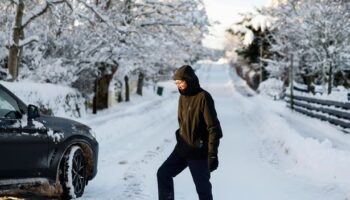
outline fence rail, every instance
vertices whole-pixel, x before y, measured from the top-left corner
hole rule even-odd
[[[350,130],[350,103],[346,103],[328,100],[318,99],[314,98],[295,95],[292,97],[288,94],[285,96],[287,97],[286,101],[291,108],[303,114],[322,120],[327,121],[331,123],[342,127]]]

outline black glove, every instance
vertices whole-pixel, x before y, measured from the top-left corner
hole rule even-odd
[[[219,160],[218,162],[218,157],[216,156],[209,156],[208,161],[208,163],[209,171],[212,172],[218,168]]]

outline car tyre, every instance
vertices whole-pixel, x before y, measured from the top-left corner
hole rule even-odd
[[[84,191],[87,180],[86,171],[87,173],[86,167],[86,163],[82,149],[78,146],[73,146],[68,150],[63,159],[61,167],[61,174],[60,179],[63,191],[61,199],[72,199],[76,198],[81,197]]]

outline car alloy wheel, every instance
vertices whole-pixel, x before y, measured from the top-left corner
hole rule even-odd
[[[63,174],[61,181],[61,183],[63,187],[63,196],[62,194],[63,199],[70,199],[79,197],[83,194],[87,179],[86,178],[86,164],[83,152],[79,146],[74,146],[70,148],[70,149],[64,157]]]

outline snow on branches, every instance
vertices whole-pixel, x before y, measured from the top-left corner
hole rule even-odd
[[[267,49],[263,45],[263,51],[259,54],[266,52],[258,59],[263,62],[268,66],[266,68],[271,76],[278,76],[283,80],[288,79],[289,68],[292,62],[297,81],[309,84],[320,84],[324,85],[328,84],[328,93],[330,93],[333,85],[341,85],[350,86],[348,78],[350,69],[350,37],[349,39],[350,30],[349,11],[350,5],[347,1],[335,0],[273,0],[270,7],[265,7],[258,10],[255,14],[251,13],[244,14],[242,20],[234,25],[229,31],[230,37],[234,36],[239,38],[237,52],[241,49],[250,49],[255,46],[260,48],[265,41],[269,44]],[[247,51],[249,53],[254,55],[254,51]]]
[[[89,70],[95,77],[101,75],[101,66],[115,65],[127,73],[140,69],[147,75],[151,76],[166,68],[173,69],[181,64],[194,62],[204,54],[201,41],[207,31],[208,21],[202,0],[168,0],[164,1],[136,0],[103,0],[95,1],[73,0],[44,0],[33,2],[29,0],[0,1],[0,22],[0,28],[5,31],[0,33],[0,40],[8,41],[6,45],[1,42],[0,50],[2,51],[12,45],[17,46],[18,65],[21,69],[17,71],[20,79],[32,79],[43,82],[52,81],[69,85],[74,81],[78,79],[82,71]],[[16,10],[19,4],[23,5],[23,16],[19,16],[21,29],[14,43],[12,37],[13,25],[15,20]],[[57,76],[46,71],[58,71],[62,74]],[[108,65],[100,65],[95,63],[105,63]],[[4,62],[0,62],[5,69]]]

